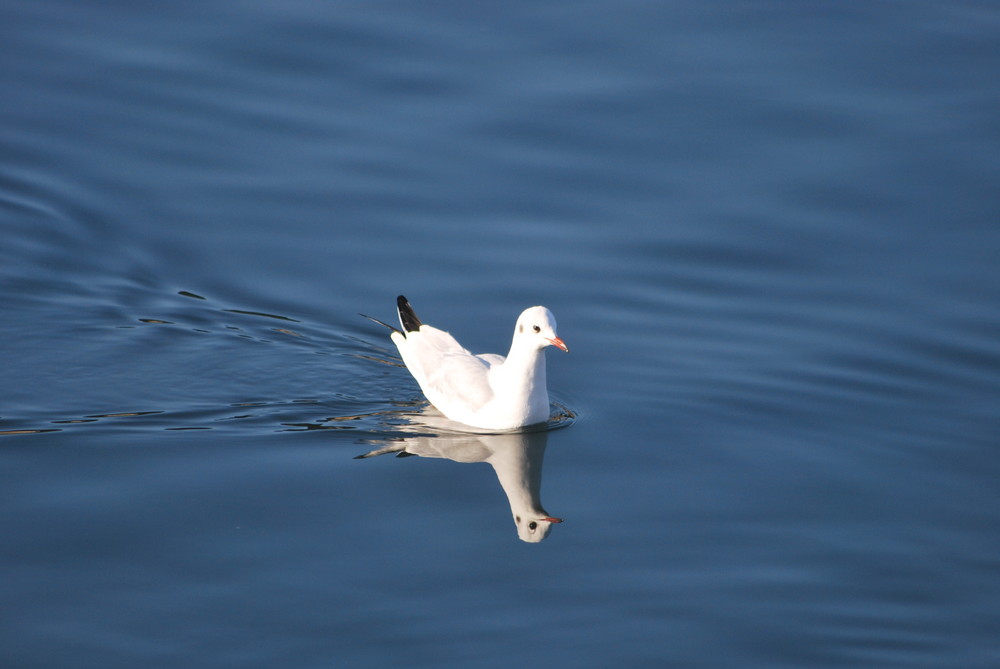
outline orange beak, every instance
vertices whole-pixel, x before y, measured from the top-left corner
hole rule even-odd
[[[568,353],[569,350],[566,344],[559,337],[555,337],[548,340],[551,345],[555,346]]]
[[[551,523],[560,523],[564,521],[560,518],[550,517],[545,517],[540,520],[542,520],[547,521]]]

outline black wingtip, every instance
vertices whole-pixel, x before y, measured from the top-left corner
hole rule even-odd
[[[416,315],[405,296],[399,295],[397,298],[397,306],[400,322],[404,332],[411,332],[419,330],[422,323]]]

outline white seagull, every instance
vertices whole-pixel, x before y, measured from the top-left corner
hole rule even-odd
[[[449,333],[421,322],[404,296],[396,298],[401,331],[373,318],[367,317],[393,330],[391,338],[396,345],[405,364],[429,401],[449,419],[474,427],[492,430],[509,430],[547,421],[550,411],[547,389],[544,349],[551,345],[568,352],[568,346],[557,336],[555,318],[547,308],[538,305],[524,310],[517,320],[510,350],[506,357],[495,354],[474,355],[459,344]]]

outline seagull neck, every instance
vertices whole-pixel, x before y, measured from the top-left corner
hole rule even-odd
[[[542,350],[533,347],[519,346],[517,341],[515,340],[503,365],[502,364],[504,376],[511,379],[524,379],[529,386],[540,385],[546,387],[545,357]]]
[[[488,460],[493,467],[500,483],[507,496],[515,522],[520,524],[523,516],[541,517],[549,515],[542,509],[540,498],[542,463],[546,446],[546,435],[542,432],[521,437],[521,443],[506,445],[510,447],[497,450]]]

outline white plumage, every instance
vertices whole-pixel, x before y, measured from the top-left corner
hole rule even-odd
[[[568,347],[556,334],[556,322],[551,312],[543,306],[530,307],[521,314],[516,322],[510,351],[506,357],[495,354],[474,355],[464,348],[447,332],[420,322],[404,296],[398,296],[397,305],[402,331],[394,329],[391,338],[396,345],[405,364],[430,402],[448,418],[474,427],[493,430],[508,430],[547,421],[549,414],[544,348],[554,346],[568,352]]]

